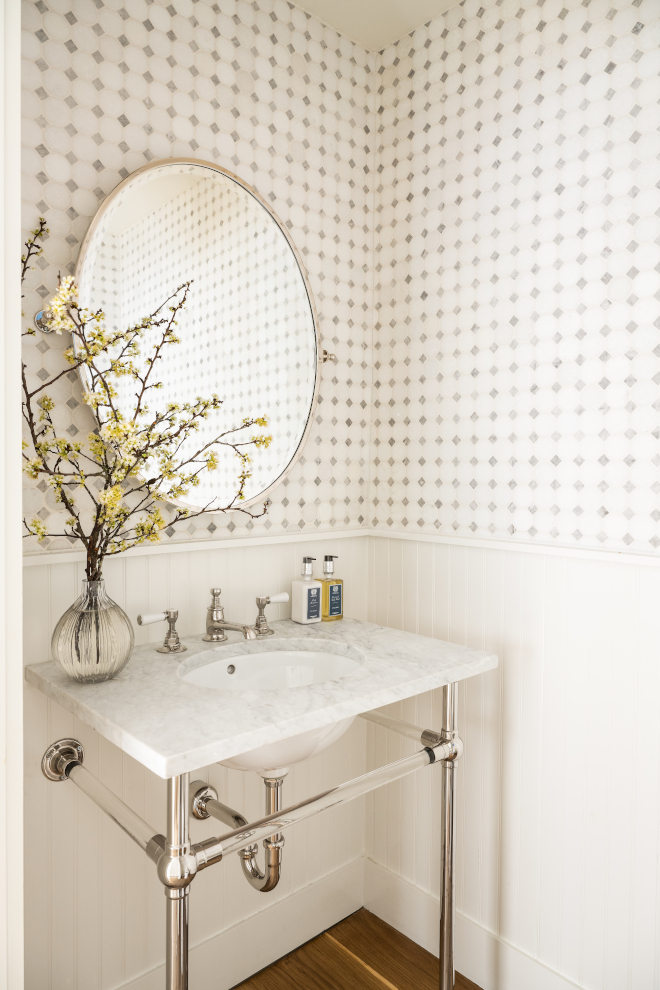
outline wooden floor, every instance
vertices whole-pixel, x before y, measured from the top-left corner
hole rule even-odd
[[[438,959],[365,909],[361,909],[324,933],[241,984],[241,990],[438,990],[439,972]],[[475,984],[456,973],[455,990],[480,990]]]

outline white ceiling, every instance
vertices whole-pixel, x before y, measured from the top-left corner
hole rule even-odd
[[[373,51],[381,51],[387,46],[409,34],[414,30],[457,4],[460,0],[295,0],[297,5],[317,17],[327,25],[334,28],[346,37]]]

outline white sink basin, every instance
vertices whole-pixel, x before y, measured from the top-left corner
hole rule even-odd
[[[306,639],[299,642],[249,642],[218,647],[192,657],[181,665],[179,676],[187,683],[207,689],[242,693],[288,691],[344,678],[359,670],[364,661],[360,653],[346,644]],[[289,766],[321,752],[347,731],[355,717],[351,717],[326,726],[312,729],[284,740],[269,744],[222,761],[222,765],[237,769],[257,771],[263,773],[285,773]]]
[[[321,728],[313,729],[281,741],[269,744],[220,762],[224,766],[234,769],[257,771],[265,776],[276,775],[284,775],[292,764],[302,761],[323,751],[346,732],[354,720],[354,716]]]
[[[234,654],[228,648],[221,659],[216,659],[215,652],[212,660],[182,675],[184,681],[206,688],[243,692],[248,691],[270,691],[285,688],[299,688],[345,677],[359,668],[361,662],[349,656],[313,649],[298,650],[284,649],[244,654]]]

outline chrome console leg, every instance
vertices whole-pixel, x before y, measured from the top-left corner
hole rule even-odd
[[[188,921],[189,887],[180,890],[166,889],[167,905],[166,946],[166,990],[188,990]]]
[[[189,780],[186,774],[168,779],[167,808],[167,833],[165,849],[157,865],[159,878],[164,885],[167,903],[166,954],[166,990],[188,990],[188,919],[189,885],[194,877],[197,867],[195,856],[191,852],[189,832]]]
[[[442,875],[440,905],[440,944],[439,949],[440,971],[439,984],[440,990],[453,990],[454,986],[454,824],[455,810],[454,803],[455,759],[442,760],[442,814],[441,863]],[[457,683],[446,686],[443,690],[443,723],[441,733],[442,738],[446,740],[456,740]]]

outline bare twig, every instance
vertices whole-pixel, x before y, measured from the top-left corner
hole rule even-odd
[[[40,519],[24,520],[26,534],[38,538],[66,536],[80,541],[87,550],[87,580],[99,580],[104,557],[120,553],[145,541],[158,541],[163,528],[210,513],[238,511],[255,520],[267,513],[268,502],[257,512],[241,505],[250,474],[248,449],[269,445],[271,437],[262,434],[241,439],[241,431],[268,425],[264,417],[249,418],[188,451],[190,441],[203,421],[223,404],[217,395],[177,405],[172,403],[151,414],[144,400],[163,384],[154,379],[154,371],[166,348],[180,343],[176,335],[177,317],[186,304],[191,283],[185,282],[152,313],[125,331],[107,331],[102,311],[91,312],[79,306],[72,278],[60,279],[60,288],[49,304],[52,330],[70,333],[73,345],[64,352],[68,366],[31,390],[28,385],[26,367],[22,367],[23,411],[29,438],[24,451],[25,471],[33,478],[45,477],[68,516],[64,532],[51,532]],[[83,444],[58,435],[51,414],[55,404],[46,391],[71,370],[81,370],[86,387],[85,398],[97,416],[99,427]],[[167,522],[160,507],[163,501],[183,502],[204,471],[216,468],[218,451],[224,447],[232,450],[240,464],[236,490],[225,506],[214,501],[199,509],[177,508]],[[27,242],[23,259],[23,279],[33,259],[41,253],[41,242],[48,231],[43,220]],[[116,383],[124,378],[133,379],[137,386],[129,416],[118,406]],[[141,353],[147,332],[157,335],[146,356]],[[82,493],[91,521],[86,525],[77,498]]]

